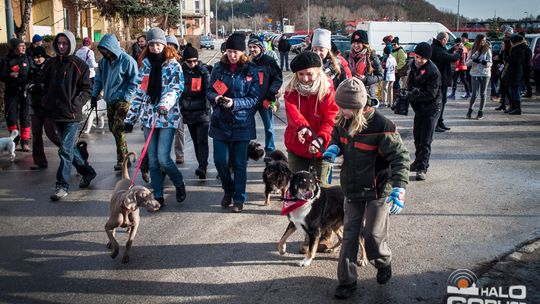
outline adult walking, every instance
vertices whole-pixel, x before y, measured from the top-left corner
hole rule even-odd
[[[57,201],[68,195],[69,183],[71,176],[71,165],[73,164],[82,177],[78,187],[87,188],[96,176],[96,172],[81,155],[75,147],[79,123],[82,119],[82,107],[90,98],[92,88],[89,77],[89,68],[86,63],[74,55],[76,43],[74,34],[68,31],[57,34],[52,44],[56,57],[51,58],[45,67],[43,98],[42,102],[45,106],[45,112],[47,117],[55,122],[60,139],[60,145],[59,152],[60,162],[56,177],[56,188],[54,194],[50,196],[50,200]]]
[[[224,209],[233,204],[231,211],[235,213],[241,212],[246,201],[247,161],[247,152],[249,140],[256,138],[255,120],[254,116],[260,101],[260,91],[258,74],[256,66],[249,61],[249,57],[245,53],[245,35],[238,33],[233,33],[225,42],[226,51],[219,62],[214,66],[206,96],[211,103],[213,108],[209,134],[213,138],[214,154],[214,162],[219,175],[224,193],[221,204]],[[232,163],[234,178],[229,170]]]
[[[176,189],[176,201],[180,203],[186,199],[186,191],[183,177],[170,156],[174,135],[178,125],[180,114],[180,109],[178,101],[184,88],[184,81],[178,55],[174,49],[167,45],[164,31],[159,28],[151,28],[147,33],[148,47],[143,50],[138,62],[140,83],[137,89],[136,94],[125,120],[125,129],[126,133],[132,132],[134,124],[140,117],[145,139],[146,141],[154,128],[148,147],[147,153],[149,162],[149,168],[154,197],[163,208],[165,204],[163,178],[162,172],[166,172]]]
[[[134,59],[121,49],[119,42],[114,34],[106,34],[102,38],[98,46],[99,51],[103,57],[99,62],[99,68],[95,78],[91,101],[93,107],[97,107],[97,101],[101,92],[103,91],[103,98],[107,104],[107,114],[109,129],[115,139],[116,149],[116,162],[113,168],[116,171],[121,171],[123,162],[128,152],[124,128],[124,121],[126,117],[132,101],[135,97],[135,93],[139,82],[138,75],[137,64]]]
[[[210,80],[210,75],[207,69],[199,59],[198,51],[188,44],[183,52],[184,60],[182,64],[185,80],[185,88],[180,99],[180,107],[183,121],[188,127],[193,143],[198,166],[195,172],[199,179],[206,179],[208,162],[209,149],[208,142],[208,135],[211,110],[210,104],[206,97],[206,92],[208,88]]]
[[[264,53],[264,44],[257,38],[249,39],[248,46],[251,61],[257,66],[260,89],[260,95],[261,101],[259,105],[258,111],[263,122],[265,134],[265,152],[269,153],[275,150],[274,133],[274,119],[273,114],[279,106],[279,102],[278,97],[280,88],[283,83],[282,69],[280,69],[275,60]]]
[[[415,150],[415,159],[410,168],[411,171],[416,171],[416,180],[420,181],[425,180],[428,168],[431,151],[431,145],[436,124],[439,117],[442,100],[441,91],[441,78],[440,73],[436,66],[430,59],[432,55],[432,48],[428,43],[422,42],[414,48],[415,58],[412,64],[407,86],[408,90],[407,97],[415,113],[413,130]]]
[[[442,101],[440,114],[435,131],[438,132],[443,132],[448,131],[452,128],[447,127],[444,122],[444,111],[448,96],[447,95],[448,86],[452,86],[453,72],[451,68],[451,63],[461,58],[462,54],[462,49],[458,49],[455,53],[450,53],[445,47],[449,40],[449,35],[445,32],[440,32],[433,41],[431,46],[432,50],[432,55],[431,60],[437,67],[441,76],[441,93]]]
[[[289,71],[289,53],[291,49],[291,46],[289,41],[286,36],[287,35],[282,35],[278,43],[278,50],[280,54],[280,62],[281,70],[283,71],[284,67],[286,71]]]
[[[470,72],[472,83],[472,93],[466,118],[470,119],[471,118],[476,98],[479,92],[480,98],[480,103],[476,119],[480,120],[484,118],[484,109],[485,105],[487,88],[491,73],[492,57],[491,48],[487,42],[486,37],[482,34],[478,34],[476,37],[469,56],[467,60],[467,65],[471,67]]]
[[[356,30],[351,37],[351,50],[345,53],[345,57],[348,61],[353,76],[359,78],[364,83],[369,95],[373,97],[377,95],[378,83],[383,80],[383,70],[379,60],[376,54],[370,47],[367,32],[363,30]]]
[[[465,88],[465,94],[460,97],[466,99],[470,98],[470,89],[469,82],[467,79],[467,72],[468,68],[466,64],[466,60],[468,55],[468,49],[464,47],[464,46],[460,38],[455,38],[454,53],[461,54],[461,56],[456,60],[455,65],[455,70],[453,78],[452,93],[448,98],[452,100],[456,98],[455,95],[457,88],[458,77]]]
[[[31,127],[29,111],[30,109],[29,100],[26,96],[25,88],[29,81],[29,73],[32,65],[31,58],[26,55],[26,46],[23,40],[17,38],[13,38],[8,41],[10,49],[8,55],[0,62],[0,81],[5,82],[4,99],[4,113],[8,130],[10,133],[15,130],[19,130],[20,146],[22,151],[26,152],[30,151],[29,143],[31,131]]]
[[[88,65],[89,69],[89,77],[92,84],[93,85],[96,72],[95,73],[95,68],[97,68],[98,64],[95,59],[95,55],[93,50],[91,49],[91,45],[92,41],[88,37],[84,37],[82,43],[82,47],[76,51],[75,55],[84,61]]]

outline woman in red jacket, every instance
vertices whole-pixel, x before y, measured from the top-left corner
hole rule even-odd
[[[334,125],[334,120],[338,112],[338,108],[334,100],[334,89],[331,83],[322,70],[322,63],[320,57],[312,52],[304,52],[294,58],[290,65],[294,75],[287,87],[284,96],[288,123],[285,133],[285,145],[288,151],[289,165],[293,172],[304,170],[308,171],[311,164],[314,168],[323,185],[327,183],[330,166],[322,161],[322,152],[326,150]]]

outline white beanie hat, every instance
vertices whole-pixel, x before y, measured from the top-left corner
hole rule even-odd
[[[315,30],[313,35],[312,42],[312,47],[321,47],[329,49],[331,49],[331,33],[329,30],[320,28]]]

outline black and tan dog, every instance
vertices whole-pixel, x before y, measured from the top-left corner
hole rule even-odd
[[[266,166],[263,172],[263,181],[265,185],[265,200],[264,204],[265,206],[269,205],[270,201],[270,194],[276,190],[280,190],[281,194],[281,198],[285,198],[285,195],[288,189],[288,186],[293,174],[289,168],[287,158],[284,153],[279,150],[275,150],[266,156],[264,159]]]
[[[144,207],[149,211],[158,211],[161,205],[155,200],[151,191],[143,186],[134,186],[130,188],[131,181],[129,175],[127,163],[130,156],[136,157],[135,152],[130,152],[123,161],[122,172],[122,179],[116,183],[110,202],[110,210],[111,214],[109,219],[105,225],[105,230],[109,239],[107,247],[112,250],[111,257],[114,258],[119,254],[119,245],[115,237],[115,230],[120,227],[124,228],[128,228],[129,234],[124,254],[122,258],[122,263],[128,263],[130,250],[138,229],[140,221],[139,207]]]

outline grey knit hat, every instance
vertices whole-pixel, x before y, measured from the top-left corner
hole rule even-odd
[[[150,28],[152,29],[148,30],[146,34],[147,38],[147,44],[154,43],[160,43],[164,45],[167,45],[166,36],[164,31],[160,28]]]
[[[351,78],[343,81],[339,86],[335,93],[335,101],[337,105],[341,108],[348,109],[361,109],[365,107],[367,103],[368,99],[368,95],[365,86],[361,80],[355,77]]]
[[[175,45],[176,50],[180,49],[179,48],[179,43],[177,37],[176,37],[172,35],[167,35],[166,37],[166,41],[168,44],[172,44]]]
[[[319,28],[314,31],[312,41],[312,48],[315,47],[321,47],[329,49],[331,49],[331,33],[330,31],[326,29]]]

